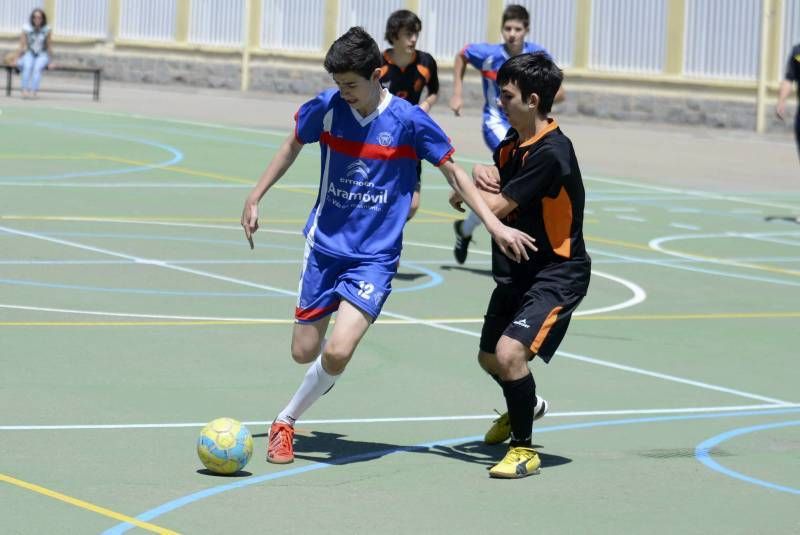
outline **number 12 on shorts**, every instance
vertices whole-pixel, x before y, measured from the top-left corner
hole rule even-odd
[[[359,289],[358,293],[359,297],[365,300],[369,300],[375,288],[373,284],[365,281],[359,281]]]

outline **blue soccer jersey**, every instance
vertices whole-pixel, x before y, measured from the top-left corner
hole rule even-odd
[[[467,45],[462,49],[461,53],[471,65],[481,72],[485,103],[483,109],[483,133],[485,142],[493,153],[499,144],[505,137],[510,125],[504,111],[499,107],[498,102],[500,91],[496,81],[498,71],[505,61],[510,58],[503,44],[475,43]],[[544,52],[551,56],[541,45],[531,42],[524,42],[522,53]]]
[[[321,178],[317,201],[310,213],[304,231],[310,247],[338,258],[397,261],[402,247],[402,231],[408,215],[411,200],[417,181],[417,161],[424,159],[437,166],[445,162],[454,151],[445,132],[421,109],[384,91],[381,103],[371,115],[363,117],[341,98],[338,89],[329,89],[302,105],[296,115],[295,138],[302,144],[319,142],[321,150]]]

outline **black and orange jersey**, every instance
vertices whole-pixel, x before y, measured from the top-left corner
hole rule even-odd
[[[571,141],[563,133],[554,119],[550,119],[547,128],[532,138],[521,141],[517,132],[512,128],[494,153],[494,161],[500,172],[502,194],[519,205],[502,220],[507,225],[527,233],[535,239],[538,251],[529,251],[530,260],[517,263],[505,256],[493,241],[492,270],[497,283],[528,286],[536,282],[548,282],[565,287],[580,295],[586,295],[590,277],[591,261],[586,249],[582,232],[585,192],[579,167]]]
[[[381,84],[393,94],[408,101],[413,104],[419,104],[423,89],[427,87],[428,94],[437,94],[439,90],[439,82],[436,62],[430,54],[417,50],[410,64],[402,69],[393,63],[388,49],[383,54],[383,64],[381,68]]]

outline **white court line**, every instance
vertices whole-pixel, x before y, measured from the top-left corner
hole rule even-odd
[[[800,206],[766,202],[740,197],[717,194],[710,192],[694,190],[687,190],[676,188],[643,184],[626,180],[601,177],[590,175],[583,175],[584,179],[611,184],[668,193],[705,198],[715,200],[722,200],[764,207],[787,209],[800,214]],[[238,127],[195,121],[152,117],[140,114],[81,109],[65,107],[51,106],[50,109],[79,113],[130,118],[157,122],[206,127],[213,129],[245,132],[283,137],[288,136],[291,132],[287,130],[255,129],[256,128]],[[470,163],[490,163],[488,158],[478,159],[465,157],[455,154],[455,160]]]
[[[644,218],[636,216],[620,215],[616,215],[616,219],[627,221],[640,222],[645,222],[648,221]]]
[[[694,234],[685,234],[665,236],[653,239],[648,242],[648,246],[652,249],[664,254],[685,259],[700,260],[708,263],[750,269],[755,267],[744,263],[722,258],[716,258],[701,256],[669,249],[665,248],[663,244],[669,242],[682,240],[724,238],[738,238],[755,239],[760,234],[754,233],[724,232],[722,233]],[[773,235],[797,235],[797,232],[783,232],[779,233],[763,233],[764,238]],[[781,272],[791,275],[800,274],[800,272],[792,270],[785,270]]]
[[[558,351],[557,354],[573,359],[671,381],[716,391],[724,392],[742,397],[784,405],[788,402],[762,396],[741,391],[650,371],[583,356]],[[295,296],[293,292],[228,277],[224,277],[211,273],[183,268],[159,261],[139,259],[142,263],[176,270],[255,288],[277,291],[288,295]],[[14,234],[62,244],[113,256],[127,258],[137,258],[125,254],[48,237],[29,232],[18,231],[0,226],[0,230]],[[384,310],[383,315],[397,319],[407,320],[438,329],[467,335],[473,337],[481,337],[478,333],[430,321],[399,314]]]
[[[767,410],[781,408],[800,407],[800,404],[762,404],[754,405],[707,407],[695,407],[668,409],[638,409],[594,411],[548,412],[546,418],[569,417],[670,414],[728,412],[733,412],[743,410]],[[60,430],[104,430],[182,428],[203,428],[208,422],[185,422],[179,423],[119,424],[75,424],[53,425],[0,425],[0,431],[37,431]],[[373,418],[323,419],[298,420],[297,426],[354,423],[359,424],[386,423],[431,422],[481,420],[497,418],[497,414],[479,415],[437,416],[414,417]],[[244,421],[243,424],[253,426],[271,426],[272,420],[267,421]]]
[[[800,206],[762,201],[733,196],[717,194],[709,192],[696,190],[687,190],[676,188],[648,185],[624,180],[607,178],[587,175],[583,175],[584,179],[610,184],[621,185],[637,188],[668,193],[672,193],[714,200],[721,200],[764,207],[786,209],[800,214]]]
[[[701,230],[701,228],[697,226],[688,224],[680,223],[676,223],[672,222],[674,223],[669,223],[669,226],[676,228],[687,230],[692,230],[696,231]]]
[[[793,246],[797,247],[800,246],[800,242],[796,241],[788,240],[782,240],[778,238],[774,238],[772,234],[768,235],[753,233],[740,233],[739,235],[743,237],[757,241]],[[800,238],[800,232],[796,232],[787,235],[798,237]]]

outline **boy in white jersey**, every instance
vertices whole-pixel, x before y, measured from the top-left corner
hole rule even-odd
[[[516,261],[529,258],[525,248],[536,249],[529,235],[503,225],[484,204],[470,178],[452,162],[449,138],[422,109],[392,95],[380,86],[381,53],[375,41],[361,28],[355,27],[336,40],[327,52],[324,65],[339,88],[327,90],[300,107],[296,115],[296,131],[285,140],[245,202],[241,223],[252,248],[252,237],[258,226],[258,202],[289,168],[305,143],[320,142],[322,165],[321,182],[318,199],[309,216],[304,232],[306,243],[291,349],[293,359],[302,364],[312,363],[295,395],[277,417],[270,428],[267,461],[286,464],[294,460],[293,439],[295,421],[322,395],[328,391],[345,368],[363,335],[378,315],[388,295],[399,261],[403,230],[417,178],[416,163],[421,157],[440,168],[449,183],[480,216],[498,245]],[[332,312],[337,311],[337,319],[329,338],[324,338]]]

